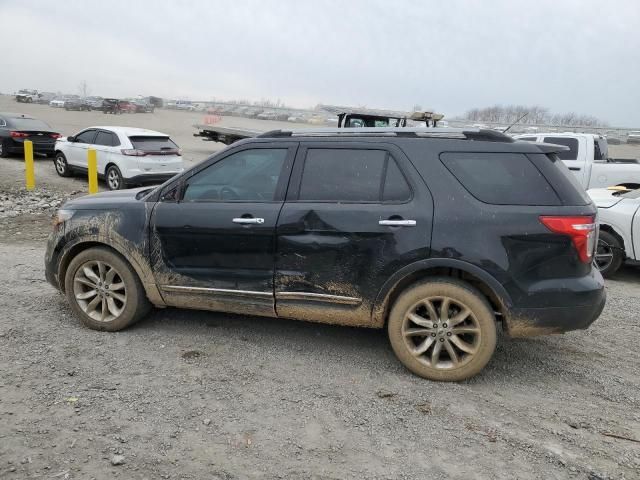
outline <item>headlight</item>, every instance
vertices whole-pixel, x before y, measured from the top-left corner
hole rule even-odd
[[[71,218],[75,212],[73,210],[67,209],[59,209],[54,217],[53,225],[55,229],[56,228]]]

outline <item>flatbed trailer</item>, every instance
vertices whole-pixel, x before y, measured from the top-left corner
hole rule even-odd
[[[201,136],[204,141],[214,141],[229,145],[242,139],[255,137],[265,132],[231,127],[223,127],[205,124],[197,124],[193,126],[199,131],[193,135],[200,138]]]

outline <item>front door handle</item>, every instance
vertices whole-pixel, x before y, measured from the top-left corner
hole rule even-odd
[[[265,219],[261,218],[246,218],[242,217],[240,218],[233,218],[233,223],[242,224],[263,224]]]
[[[569,167],[569,170],[574,171],[579,171],[582,169],[579,167]]]
[[[411,227],[416,226],[416,221],[414,220],[380,220],[378,225],[385,226],[406,226]]]

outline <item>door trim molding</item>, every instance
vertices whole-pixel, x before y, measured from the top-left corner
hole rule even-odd
[[[340,296],[336,295],[312,293],[308,292],[289,292],[286,291],[282,292],[275,292],[276,300],[294,300],[313,301],[335,303],[349,305],[358,305],[362,303],[362,299],[354,297]]]
[[[245,290],[229,289],[215,288],[171,285],[163,285],[159,287],[163,290],[171,292],[200,293],[215,293],[236,295],[245,296],[255,296],[269,298],[273,298],[273,294],[269,292],[249,291]]]

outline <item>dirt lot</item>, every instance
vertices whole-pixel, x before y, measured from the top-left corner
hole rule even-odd
[[[549,479],[639,479],[640,471],[640,269],[628,267],[607,284],[608,302],[602,317],[587,331],[523,340],[501,337],[494,359],[478,378],[459,384],[432,383],[411,375],[396,361],[383,332],[287,321],[168,309],[156,311],[134,327],[116,334],[94,332],[80,326],[62,297],[43,280],[44,243],[55,204],[87,186],[80,180],[58,179],[49,161],[39,161],[38,180],[47,190],[31,197],[15,190],[21,183],[22,167],[19,159],[0,160],[0,365],[0,478],[249,479],[253,478],[374,479],[452,478]],[[160,111],[153,115],[123,115],[117,120],[168,132],[181,144],[189,161],[199,161],[217,146],[189,136],[199,114]],[[68,134],[87,125],[106,123],[103,114],[54,110],[48,107],[28,106],[28,110]],[[17,106],[0,104],[0,110],[17,110]]]

